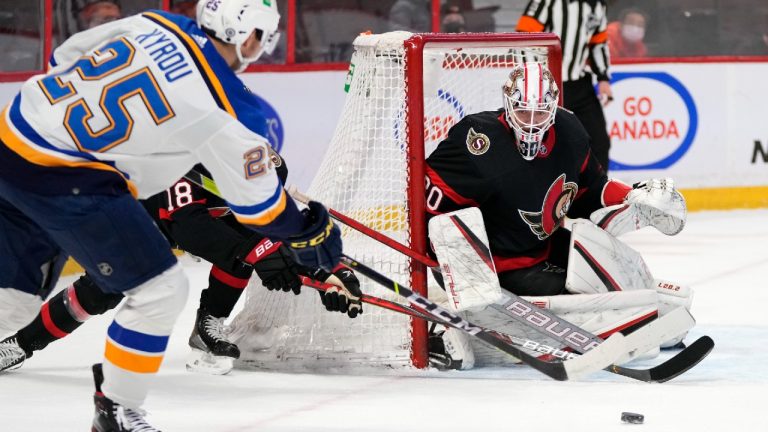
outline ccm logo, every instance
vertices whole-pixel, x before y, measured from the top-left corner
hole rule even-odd
[[[594,340],[589,336],[579,332],[550,317],[545,314],[517,301],[513,301],[506,309],[519,317],[524,319],[535,326],[543,329],[557,340],[563,340],[586,351],[600,344]]]
[[[330,234],[333,227],[333,222],[329,221],[323,232],[312,238],[308,240],[295,242],[290,243],[291,247],[295,249],[300,249],[310,247],[314,247],[322,243]]]

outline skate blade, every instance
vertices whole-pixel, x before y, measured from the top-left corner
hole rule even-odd
[[[22,367],[26,359],[26,358],[20,360],[16,363],[11,365],[2,365],[0,368],[0,374],[7,372],[13,371]]]
[[[198,349],[192,348],[187,360],[186,365],[187,370],[191,372],[215,375],[224,375],[230,372],[233,368],[233,358],[224,356],[216,356],[204,351]]]

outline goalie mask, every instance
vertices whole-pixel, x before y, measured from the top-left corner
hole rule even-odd
[[[264,53],[271,54],[276,46],[279,39],[278,25],[280,17],[276,4],[277,0],[200,0],[197,5],[197,23],[206,33],[224,43],[235,45],[240,66],[236,72],[242,72],[248,64],[254,62]],[[244,57],[242,51],[242,45],[250,36],[255,29],[257,38],[260,42],[260,48],[252,57]]]
[[[524,63],[514,67],[503,87],[503,96],[506,121],[513,130],[518,142],[518,149],[524,159],[529,161],[534,159],[537,155],[546,132],[554,123],[559,94],[559,90],[552,74],[543,63]]]

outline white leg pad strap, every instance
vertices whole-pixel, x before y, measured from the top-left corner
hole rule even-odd
[[[38,314],[44,301],[39,296],[31,294],[12,288],[4,288],[0,287],[0,340],[14,334],[32,321]]]

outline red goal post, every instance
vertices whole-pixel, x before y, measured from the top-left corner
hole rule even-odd
[[[379,35],[361,35],[354,42],[355,48],[345,86],[346,100],[334,134],[308,195],[423,254],[427,246],[425,219],[425,158],[461,117],[475,112],[499,109],[502,105],[501,88],[512,66],[519,61],[546,61],[559,84],[561,68],[560,41],[555,35],[546,33],[418,34],[393,32]],[[242,352],[240,366],[263,369],[317,369],[373,366],[391,368],[428,366],[426,322],[368,306],[363,315],[355,319],[324,311],[316,295],[306,292],[299,296],[267,292],[255,279],[249,288],[244,308],[233,321],[234,337]],[[429,277],[425,267],[347,227],[342,227],[345,253],[423,294],[428,294]],[[360,276],[362,291],[379,297],[401,301],[390,293]],[[439,290],[432,290],[430,296],[440,296]]]

